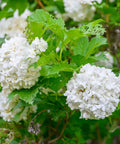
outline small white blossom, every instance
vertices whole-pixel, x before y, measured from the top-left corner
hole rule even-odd
[[[63,0],[65,8],[65,10],[68,16],[74,20],[75,21],[90,20],[93,18],[95,10],[95,8],[92,4],[92,2],[95,2],[95,0]],[[97,2],[101,2],[101,0],[97,0]]]
[[[5,2],[1,4],[1,9],[2,9],[8,4]],[[1,2],[0,1],[0,3],[1,3]]]
[[[40,75],[39,70],[41,69],[39,68],[35,69],[34,67],[29,67],[31,64],[37,62],[37,61],[39,57],[37,56],[36,56],[39,52],[40,50],[40,53],[45,51],[47,48],[47,43],[41,38],[39,41],[37,37],[35,40],[35,42],[34,40],[30,46],[26,38],[20,37],[15,37],[8,40],[7,39],[0,49],[0,82],[2,87],[11,89],[15,90],[13,89],[29,88],[33,86],[38,79],[38,78]],[[37,39],[37,43],[36,41]]]
[[[108,116],[112,114],[112,112],[114,112],[119,102],[120,90],[120,78],[115,76],[115,74],[109,69],[102,68],[94,66],[89,65],[91,64],[85,64],[87,65],[83,66],[78,74],[75,73],[74,75],[68,83],[67,86],[67,90],[64,95],[67,96],[67,103],[69,107],[73,110],[75,109],[79,109],[81,113],[81,118],[90,119],[103,119]]]
[[[8,19],[4,18],[0,21],[0,37],[4,37],[5,33],[6,35],[7,33],[8,37],[20,36],[24,36],[24,33],[23,33],[25,29],[25,28],[27,25],[26,19],[31,13],[27,8],[24,13],[20,16],[19,17],[18,11],[17,9],[14,13],[14,16],[9,18]]]
[[[45,52],[47,48],[48,45],[47,44],[42,37],[40,40],[37,36],[34,41],[31,43],[33,44],[31,44],[34,49],[35,53],[37,54],[41,54],[41,52]]]
[[[56,53],[57,53],[61,50],[60,49],[58,46],[56,49]]]

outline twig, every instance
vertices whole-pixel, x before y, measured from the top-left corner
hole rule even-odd
[[[38,3],[41,8],[45,11],[47,11],[44,6],[40,0],[37,0]]]
[[[50,110],[51,109],[45,109],[41,111],[36,115],[35,116],[32,120],[33,121],[35,119],[37,119],[35,118],[43,112]]]
[[[69,118],[65,121],[65,125],[64,125],[62,130],[59,136],[56,138],[52,140],[48,141],[48,144],[49,144],[53,143],[61,138],[64,132],[69,120],[70,120],[71,114],[71,112]]]
[[[109,25],[107,24],[106,36],[108,41],[109,42],[110,42],[109,33]],[[107,14],[106,15],[106,21],[108,24],[109,20],[109,16],[111,15]],[[109,5],[108,0],[106,0],[106,8],[109,8]]]
[[[98,144],[102,144],[102,142],[99,129],[98,124],[96,125],[96,129],[98,140]]]
[[[61,138],[64,132],[68,122],[67,120],[60,134],[57,138],[54,139],[49,141],[48,144],[54,143],[56,141]]]

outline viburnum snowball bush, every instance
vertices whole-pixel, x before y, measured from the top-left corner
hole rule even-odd
[[[31,64],[37,61],[39,57],[35,55],[39,54],[47,49],[47,42],[45,41],[41,38],[40,40],[37,38],[33,41],[31,45],[28,43],[26,38],[22,37],[15,37],[8,40],[7,39],[0,49],[0,56],[1,54],[0,61],[0,82],[2,87],[11,89],[11,90],[15,89],[28,88],[32,87],[38,79],[39,75],[40,77],[39,69],[35,69],[34,67],[29,67]]]
[[[24,143],[27,144],[46,144],[73,144],[82,143],[87,144],[100,143],[98,144],[113,142],[116,144],[120,144],[120,139],[117,134],[119,129],[120,121],[120,44],[119,40],[120,32],[120,8],[118,0],[0,0],[0,144],[20,144]]]
[[[89,64],[87,64],[83,66],[78,74],[76,73],[74,73],[74,75],[68,83],[67,86],[67,90],[64,94],[66,97],[67,95],[67,103],[69,107],[73,110],[76,109],[80,110],[81,114],[81,118],[90,119],[103,119],[106,117],[107,117],[113,113],[111,112],[114,112],[119,102],[120,90],[120,81],[119,77],[116,77],[114,73],[109,69],[97,67],[98,66],[93,66]]]
[[[8,19],[4,18],[0,21],[0,37],[4,37],[5,33],[6,34],[10,37],[17,36],[24,36],[24,33],[23,33],[27,24],[26,20],[27,16],[29,16],[31,13],[27,8],[21,16],[20,17],[18,13],[20,12],[17,10],[14,12],[14,16],[9,18]]]
[[[90,20],[93,18],[95,10],[95,8],[92,4],[92,2],[95,0],[63,0],[65,8],[65,10],[69,17],[73,19],[75,21]],[[100,1],[96,0],[99,2],[102,2]]]

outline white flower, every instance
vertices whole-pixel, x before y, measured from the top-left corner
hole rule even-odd
[[[24,36],[24,33],[23,33],[25,29],[25,28],[27,25],[26,19],[31,13],[30,11],[26,9],[24,13],[20,16],[19,17],[18,10],[16,10],[13,17],[7,18],[9,19],[3,18],[0,22],[0,37],[4,37],[5,34],[9,35],[8,36],[8,37],[19,36]]]
[[[109,69],[102,68],[94,66],[89,65],[91,64],[85,64],[87,65],[83,66],[78,74],[75,73],[74,75],[68,83],[67,86],[67,90],[64,95],[67,96],[67,103],[69,107],[73,110],[75,109],[79,109],[81,113],[81,118],[92,119],[103,119],[108,116],[112,114],[112,112],[114,112],[119,102],[120,90],[120,78],[115,76],[115,74]]]
[[[93,18],[95,10],[95,8],[92,4],[92,2],[95,2],[95,0],[63,0],[65,8],[65,10],[68,16],[71,18],[75,21],[90,20]],[[101,2],[101,0],[96,0],[99,2]]]
[[[41,52],[45,52],[47,48],[48,45],[47,44],[42,38],[40,40],[37,36],[34,41],[31,43],[33,44],[31,44],[34,49],[35,53],[37,54],[41,54]]]
[[[39,68],[35,69],[34,67],[29,67],[31,64],[37,62],[38,58],[37,54],[43,52],[47,49],[47,43],[41,37],[40,41],[37,37],[30,46],[26,38],[20,37],[15,37],[8,40],[7,39],[0,49],[0,82],[2,87],[12,89],[12,90],[16,89],[27,88],[31,88],[35,83],[40,75],[39,70],[41,69]]]
[[[108,60],[100,60],[94,64],[97,64],[95,65],[103,66],[107,68],[112,68],[114,62],[113,59],[112,55],[110,53],[106,52],[105,55],[107,59]],[[100,51],[98,54],[95,55],[98,56],[102,53]]]
[[[1,9],[2,9],[8,4],[5,2],[1,4]],[[1,3],[1,2],[0,1],[0,3]]]
[[[61,50],[60,49],[58,46],[56,49],[56,53],[57,53]]]

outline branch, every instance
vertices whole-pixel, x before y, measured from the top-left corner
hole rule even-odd
[[[69,118],[65,121],[65,125],[64,125],[62,130],[59,136],[56,138],[52,140],[48,141],[48,144],[54,143],[55,142],[61,138],[64,132],[69,120],[70,120],[71,114],[71,112]]]
[[[102,141],[99,128],[98,124],[96,125],[96,129],[98,140],[98,144],[102,144]]]
[[[41,8],[45,11],[47,11],[44,6],[40,0],[37,0],[37,2]]]
[[[41,111],[36,115],[35,116],[32,120],[33,122],[34,118],[35,120],[37,116],[41,114],[41,113],[46,111],[51,109],[45,109]]]
[[[56,141],[61,138],[64,132],[68,122],[67,120],[60,134],[57,138],[54,139],[49,141],[48,144],[54,143]]]

